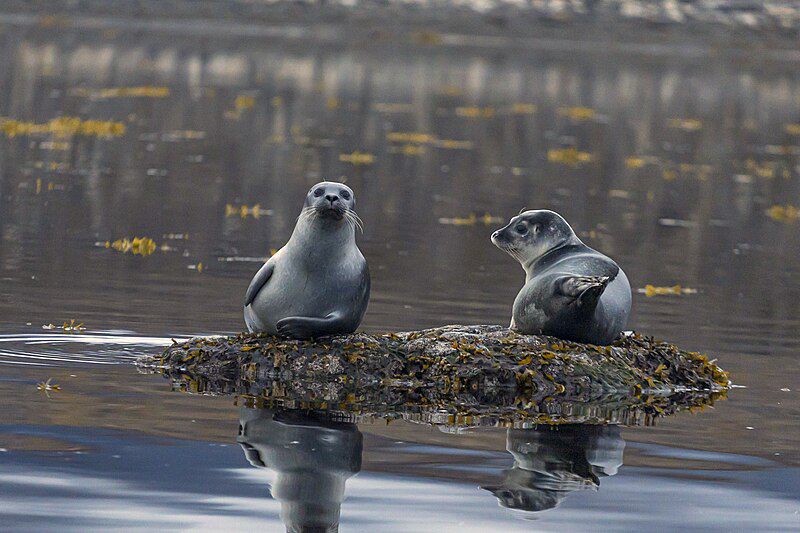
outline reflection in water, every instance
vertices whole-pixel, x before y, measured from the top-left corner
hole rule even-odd
[[[514,457],[514,466],[506,472],[506,479],[499,485],[482,487],[493,493],[503,507],[527,511],[540,511],[554,508],[572,491],[599,487],[601,477],[615,475],[622,464],[625,443],[620,434],[620,428],[615,426],[564,425],[552,427],[540,427],[533,429],[509,429],[507,437],[507,449]]]
[[[338,531],[340,508],[345,496],[345,481],[361,470],[362,435],[355,424],[329,421],[324,416],[300,411],[241,408],[238,441],[252,467],[272,469],[276,475],[271,494],[281,505],[281,518],[289,532],[317,532]],[[505,478],[502,484],[482,487],[495,495],[502,507],[527,511],[539,511],[554,508],[571,492],[588,488],[599,488],[600,477],[615,475],[622,463],[625,444],[618,425],[566,425],[542,426],[532,429],[508,429],[507,448],[514,458],[513,467],[505,472]]]
[[[238,440],[249,462],[255,467],[272,469],[277,475],[271,491],[273,497],[281,503],[281,518],[288,532],[321,532],[338,531],[340,508],[344,497],[346,480],[361,470],[362,435],[355,424],[332,422],[296,411],[278,411],[243,408],[240,414],[240,427]]]

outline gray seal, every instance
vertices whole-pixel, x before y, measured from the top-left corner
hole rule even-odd
[[[546,210],[530,210],[513,217],[508,225],[492,234],[491,239],[494,244],[520,262],[526,274],[526,282],[514,301],[511,328],[526,334],[545,334],[573,341],[602,345],[610,344],[624,329],[630,312],[631,302],[631,289],[626,275],[613,260],[585,245],[576,235],[565,219],[555,212]]]
[[[247,290],[244,303],[244,318],[249,331],[262,332],[300,339],[352,333],[361,323],[367,307],[370,291],[370,276],[367,263],[355,242],[355,229],[361,227],[361,222],[354,210],[355,198],[352,189],[340,183],[322,182],[311,188],[289,241],[263,265],[253,278]]]

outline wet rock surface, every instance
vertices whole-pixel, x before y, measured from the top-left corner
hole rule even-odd
[[[684,351],[671,344],[634,334],[605,347],[574,343],[544,336],[521,335],[499,326],[447,326],[425,330],[374,335],[359,334],[308,341],[294,341],[263,334],[244,334],[228,337],[197,338],[170,346],[160,355],[142,357],[138,363],[141,370],[162,373],[173,380],[177,388],[191,392],[237,395],[244,404],[323,410],[348,420],[368,417],[403,418],[447,425],[517,425],[570,422],[648,424],[655,418],[684,409],[700,408],[724,396],[730,384],[727,374],[703,354]]]

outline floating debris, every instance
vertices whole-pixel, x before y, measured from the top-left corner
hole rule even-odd
[[[45,123],[37,123],[20,121],[8,119],[0,120],[0,129],[7,137],[12,138],[23,135],[36,135],[51,134],[61,138],[65,138],[73,136],[92,136],[100,138],[112,138],[124,136],[126,129],[125,123],[112,121],[85,120],[75,117],[64,116],[53,119]]]
[[[597,114],[595,110],[588,107],[577,106],[573,107],[561,107],[557,108],[557,113],[560,115],[565,116],[575,122],[588,121],[596,118]]]
[[[554,149],[548,150],[547,155],[548,161],[562,164],[570,166],[577,166],[583,163],[587,163],[592,161],[594,157],[591,153],[579,151],[574,147],[568,147],[570,148]]]
[[[391,132],[386,134],[386,139],[389,141],[396,142],[420,144],[432,143],[435,139],[435,136],[426,133],[412,132]]]
[[[660,218],[658,222],[661,226],[673,227],[692,228],[697,227],[698,223],[694,221],[690,220],[686,220],[669,218]]]
[[[37,383],[37,390],[44,392],[50,399],[50,392],[57,392],[61,391],[61,386],[52,382],[52,378],[48,378],[46,381]]]
[[[426,46],[434,46],[442,44],[443,40],[442,35],[436,32],[428,30],[413,31],[411,35],[411,40],[414,44]]]
[[[686,131],[697,131],[703,128],[703,123],[699,119],[689,118],[673,118],[668,121],[668,128],[679,129]]]
[[[63,331],[71,333],[78,333],[86,330],[82,322],[78,323],[75,319],[70,319],[69,323],[64,322],[61,328]]]
[[[154,240],[148,237],[135,237],[132,239],[126,237],[112,241],[106,241],[102,244],[105,248],[109,248],[124,253],[131,253],[134,255],[148,256],[153,254],[157,250],[157,245]]]
[[[510,114],[523,115],[531,115],[536,113],[538,109],[538,106],[528,103],[515,103],[510,106],[509,111]]]
[[[254,109],[255,104],[255,97],[250,95],[238,95],[234,101],[234,105],[235,109],[239,112],[246,110]]]
[[[490,118],[495,116],[496,112],[495,107],[464,106],[466,107],[455,107],[455,115],[460,117],[469,118]]]
[[[39,143],[39,148],[43,150],[54,151],[66,151],[70,149],[73,144],[67,141],[43,141]]]
[[[70,333],[79,333],[87,330],[82,322],[78,323],[75,319],[70,319],[70,322],[64,322],[61,326],[57,326],[51,323],[42,326],[42,330],[54,330],[59,329],[65,332]]]
[[[632,192],[620,189],[610,189],[608,192],[608,196],[611,198],[630,199],[632,196]]]
[[[800,209],[792,205],[773,205],[765,211],[766,215],[774,221],[786,223],[793,223],[800,219]]]
[[[349,154],[345,154],[343,153],[339,155],[339,161],[346,162],[352,164],[356,166],[367,165],[373,164],[375,160],[375,156],[373,154],[357,151],[355,151]]]
[[[800,124],[794,123],[790,123],[792,124],[786,124],[784,128],[785,132],[791,135],[800,135]]]
[[[479,216],[472,212],[468,217],[441,218],[437,219],[440,224],[461,226],[471,226],[480,223],[486,226],[489,226],[495,224],[502,223],[504,219],[500,217],[493,216],[487,213],[479,217]]]
[[[695,289],[681,286],[682,285],[664,286],[656,286],[648,284],[643,288],[638,288],[636,292],[644,294],[648,297],[667,295],[677,295],[696,294],[699,292]]]
[[[49,192],[58,191],[63,191],[67,189],[66,185],[50,181],[45,183],[41,178],[37,178],[32,184],[29,182],[21,182],[17,185],[19,189],[28,189],[32,187],[34,194],[38,195],[45,191]]]
[[[94,100],[116,98],[165,98],[170,96],[170,88],[162,86],[139,86],[137,87],[119,87],[96,89],[84,88],[82,87],[70,89],[70,94],[74,96],[87,97]]]
[[[433,142],[433,145],[438,148],[456,150],[470,150],[474,148],[474,144],[472,141],[464,140],[441,139]]]
[[[189,233],[169,233],[165,234],[162,234],[162,238],[169,240],[189,240]]]
[[[462,88],[455,85],[451,85],[447,84],[449,85],[444,85],[436,89],[436,94],[441,96],[452,97],[450,98],[456,97],[463,96],[464,92]]]
[[[226,204],[225,213],[226,217],[238,216],[244,219],[248,217],[252,217],[258,219],[262,216],[269,216],[273,214],[273,210],[266,210],[261,208],[260,204],[256,204],[252,207],[245,205],[237,206],[230,204]]]
[[[625,166],[630,169],[637,169],[642,168],[647,165],[655,165],[660,163],[660,159],[655,156],[643,155],[645,156],[631,156],[626,158],[624,162]]]
[[[390,154],[391,153],[398,153],[403,155],[412,157],[419,156],[427,152],[426,147],[418,145],[410,144],[405,144],[399,147],[395,146],[390,146],[388,150]]]
[[[413,104],[407,103],[375,103],[372,105],[372,109],[380,113],[385,113],[389,114],[398,113],[409,113],[414,111],[414,107]]]
[[[201,273],[203,272],[205,267],[204,266],[202,262],[198,262],[200,263],[189,265],[187,267],[188,269],[198,271],[196,272]]]
[[[176,131],[167,132],[160,135],[161,140],[165,142],[175,142],[185,140],[200,140],[205,139],[207,135],[205,131],[191,130],[174,130]],[[145,139],[140,137],[140,140],[147,140]]]
[[[775,177],[778,173],[779,168],[779,163],[771,161],[760,163],[752,159],[747,159],[745,162],[745,168],[760,178],[771,179]]]

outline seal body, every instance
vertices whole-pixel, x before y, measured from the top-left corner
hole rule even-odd
[[[582,243],[567,222],[559,215],[551,211],[527,211],[512,219],[509,224],[492,235],[492,242],[520,262],[526,273],[526,282],[514,301],[511,327],[523,333],[551,335],[568,340],[601,345],[610,344],[624,329],[630,312],[631,302],[631,289],[626,275],[613,260]]]
[[[294,338],[307,338],[352,333],[361,323],[367,307],[370,289],[370,277],[367,264],[355,241],[355,229],[360,226],[360,221],[354,211],[355,200],[352,191],[342,183],[324,182],[314,186],[308,194],[303,209],[288,243],[268,260],[252,280],[245,297],[244,318],[249,331],[276,334]]]

